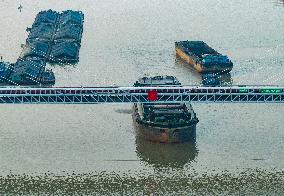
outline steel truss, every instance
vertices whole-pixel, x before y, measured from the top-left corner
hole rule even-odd
[[[246,86],[216,87],[180,86],[182,87],[170,86],[166,86],[162,87],[56,87],[52,88],[18,87],[8,87],[0,88],[0,104],[88,104],[111,103],[177,103],[186,102],[209,103],[284,103],[284,87],[276,86]],[[149,91],[156,93],[156,100],[149,100]]]

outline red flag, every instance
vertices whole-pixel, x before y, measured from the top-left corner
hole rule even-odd
[[[158,99],[157,96],[157,91],[155,90],[149,90],[148,93],[148,97],[147,97],[149,101],[156,101]]]

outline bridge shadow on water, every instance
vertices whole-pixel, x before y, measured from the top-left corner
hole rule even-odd
[[[218,75],[217,77],[220,82],[221,86],[231,86],[233,84],[233,80],[230,73],[226,73],[224,74]]]

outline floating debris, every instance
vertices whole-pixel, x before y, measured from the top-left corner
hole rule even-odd
[[[20,3],[20,7],[19,5],[18,9],[21,13],[23,8],[23,7]]]

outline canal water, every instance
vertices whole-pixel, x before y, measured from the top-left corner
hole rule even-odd
[[[137,139],[131,116],[131,104],[109,105],[1,105],[0,142],[0,194],[6,193],[39,194],[91,194],[95,192],[100,195],[145,195],[153,193],[171,195],[207,194],[236,195],[284,195],[284,106],[279,104],[193,104],[200,121],[197,127],[197,137],[195,142],[171,145],[151,143]],[[174,75],[184,84],[199,85],[202,77],[175,56],[174,42],[180,40],[202,40],[220,52],[229,56],[235,64],[231,74],[222,79],[224,83],[243,84],[262,84],[283,85],[284,81],[284,21],[284,3],[280,0],[252,0],[248,1],[202,0],[177,1],[167,0],[102,0],[61,0],[36,1],[24,0],[0,0],[1,18],[0,54],[6,61],[15,62],[21,51],[21,46],[27,37],[26,27],[30,27],[37,13],[42,10],[53,9],[59,11],[70,9],[83,11],[85,15],[84,29],[80,54],[80,61],[77,65],[51,66],[56,76],[56,86],[98,86],[121,85],[131,86],[139,76]],[[22,10],[17,9],[21,4]]]

